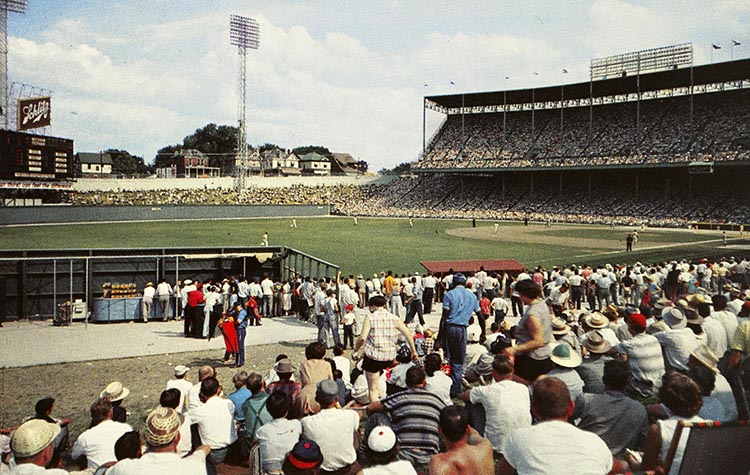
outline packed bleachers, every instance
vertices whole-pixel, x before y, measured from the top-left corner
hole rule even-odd
[[[463,120],[460,114],[450,115],[422,158],[415,166],[426,169],[481,169],[488,168],[582,166],[669,163],[676,162],[750,160],[750,152],[742,139],[750,138],[750,115],[744,106],[750,99],[750,90],[694,95],[692,122],[690,113],[691,107],[689,96],[644,100],[640,101],[640,125],[636,119],[637,102],[629,102],[595,105],[592,110],[585,106],[563,109],[546,109],[534,111],[534,124],[532,136],[532,110],[464,115]]]

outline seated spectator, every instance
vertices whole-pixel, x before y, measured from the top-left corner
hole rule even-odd
[[[350,360],[344,354],[344,349],[341,345],[336,345],[333,350],[334,355],[333,359],[336,365],[336,368],[341,371],[343,380],[347,385],[351,385],[350,376],[351,368],[350,364]]]
[[[180,414],[184,414],[188,409],[188,396],[193,386],[193,385],[189,380],[188,375],[190,368],[183,365],[177,365],[174,369],[174,379],[169,380],[166,384],[166,389],[175,388],[180,391],[180,403],[177,409]]]
[[[604,367],[607,362],[613,360],[613,357],[608,354],[612,352],[612,346],[597,329],[589,333],[587,340],[584,346],[587,356],[582,361],[581,365],[575,368],[584,383],[583,392],[600,394],[605,391],[604,385],[602,379],[604,372]]]
[[[119,382],[116,381],[109,384],[100,394],[99,398],[106,398],[110,400],[113,410],[113,415],[112,420],[116,422],[127,423],[127,411],[121,405],[123,401],[129,393],[129,389],[125,387]]]
[[[243,414],[244,422],[242,429],[241,438],[247,451],[255,442],[255,435],[258,429],[273,419],[266,406],[269,395],[264,389],[266,385],[261,375],[257,373],[251,373],[246,380],[246,386],[251,395],[248,399],[245,400],[241,408]]]
[[[55,468],[46,469],[52,459],[54,452],[54,441],[62,429],[57,423],[50,423],[41,419],[32,419],[23,423],[14,431],[10,441],[10,445],[14,458],[15,469],[11,469],[10,474],[23,474],[42,473],[52,475],[68,475],[67,471]]]
[[[284,475],[318,475],[320,472],[320,468],[324,459],[320,448],[316,442],[312,440],[302,439],[293,447],[292,451],[287,454],[282,465],[282,470]]]
[[[105,398],[100,398],[92,404],[90,410],[92,421],[91,428],[80,434],[71,451],[71,459],[75,461],[85,457],[87,461],[87,467],[92,470],[96,470],[98,466],[107,462],[116,460],[114,449],[115,443],[123,433],[134,430],[129,424],[112,421],[113,409],[109,400]]]
[[[432,353],[424,358],[424,368],[426,375],[426,384],[425,389],[430,392],[440,397],[446,405],[452,405],[453,403],[450,397],[450,388],[452,384],[452,380],[441,369],[442,361],[438,353]]]
[[[494,475],[495,469],[492,444],[469,425],[466,410],[458,406],[447,406],[441,411],[439,430],[445,441],[446,451],[433,456],[430,462],[430,474],[435,475],[461,475],[465,474],[484,475]]]
[[[665,373],[664,360],[659,342],[654,336],[645,333],[647,323],[644,315],[632,314],[628,320],[628,329],[633,337],[614,346],[617,352],[627,358],[630,371],[629,383],[626,392],[628,396],[641,401],[651,400],[656,396],[661,385],[661,377]]]
[[[278,381],[279,377],[277,369],[277,365],[279,361],[289,358],[286,354],[280,354],[276,357],[274,366],[270,369],[268,373],[264,379],[267,388],[271,383]],[[293,381],[296,379],[292,373],[291,380]]]
[[[445,405],[441,398],[425,389],[426,377],[424,370],[415,366],[406,371],[406,380],[408,389],[388,396],[384,399],[370,403],[367,408],[367,414],[385,412],[389,415],[400,444],[400,458],[416,464],[428,464],[431,457],[439,451],[438,425],[440,411]]]
[[[338,392],[338,386],[332,380],[323,380],[318,383],[315,398],[321,409],[315,414],[304,417],[301,421],[303,436],[308,439],[315,440],[318,444],[323,457],[321,468],[324,473],[334,472],[340,475],[357,474],[361,468],[357,458],[356,449],[360,417],[355,411],[337,408]]]
[[[405,460],[398,460],[399,450],[399,445],[395,434],[389,426],[377,426],[370,431],[364,451],[367,466],[358,472],[358,475],[374,475],[387,474],[410,475],[418,475],[411,463]]]
[[[692,330],[686,327],[687,323],[686,317],[684,311],[677,307],[670,307],[669,309],[665,309],[662,314],[663,321],[671,328],[667,331],[655,333],[654,335],[661,345],[664,354],[665,368],[667,370],[674,369],[682,371],[687,371],[688,367],[688,360],[691,352],[700,344]]]
[[[178,455],[183,456],[187,455],[192,449],[192,443],[191,420],[189,415],[186,413],[184,414],[180,414],[180,440],[176,449]],[[160,396],[160,407],[175,409],[179,406],[181,396],[180,391],[176,388],[171,388],[162,392]]]
[[[536,382],[533,387],[532,412],[540,422],[535,425],[517,429],[510,433],[504,442],[502,458],[498,470],[499,475],[520,474],[518,475],[558,473],[563,466],[566,473],[585,474],[608,474],[616,462],[607,446],[601,438],[595,434],[581,430],[567,422],[574,409],[567,386],[560,380],[554,377],[547,377]]]
[[[714,372],[715,376],[714,388],[710,395],[720,401],[726,412],[729,421],[734,421],[738,419],[738,409],[736,400],[731,387],[726,377],[719,372],[718,366],[719,358],[704,344],[702,344],[691,353],[688,364],[691,369],[696,366],[702,366]]]
[[[664,465],[677,425],[678,421],[701,422],[701,418],[697,416],[702,404],[701,390],[697,384],[687,376],[677,372],[666,373],[659,395],[661,402],[673,414],[668,419],[658,421],[650,427],[647,437],[643,457],[643,464],[639,467],[632,465],[634,469],[649,470],[656,470]],[[682,459],[689,434],[689,428],[685,428],[681,434],[672,462],[669,475],[675,475],[679,473]]]
[[[528,387],[513,380],[514,370],[513,362],[506,354],[496,354],[492,364],[492,371],[493,383],[486,386],[475,387],[463,393],[462,398],[467,404],[467,409],[472,420],[477,422],[473,425],[489,439],[494,451],[498,456],[502,454],[505,439],[514,429],[530,426],[532,421],[530,411],[531,407]]]
[[[548,376],[553,376],[564,382],[568,387],[571,398],[575,399],[582,395],[584,384],[578,373],[576,372],[576,368],[580,365],[582,360],[579,354],[566,342],[560,342],[552,349],[551,359],[554,364],[554,368],[548,373]]]
[[[48,397],[39,400],[35,405],[35,415],[30,419],[37,419],[44,420],[49,423],[59,424],[61,431],[56,437],[54,442],[55,450],[50,465],[54,467],[60,466],[61,458],[61,453],[67,449],[69,442],[69,435],[68,426],[71,422],[71,418],[56,419],[50,416],[54,408],[55,399]]]
[[[191,387],[188,396],[188,411],[191,411],[203,404],[200,395],[201,384],[203,380],[209,377],[216,377],[217,375],[213,367],[206,365],[200,367],[198,374],[198,382]]]
[[[729,422],[729,416],[721,401],[710,395],[715,388],[716,373],[701,365],[695,365],[690,368],[687,374],[700,388],[703,402],[697,415],[702,419],[723,422]]]
[[[467,336],[466,355],[464,361],[464,366],[467,367],[475,363],[479,359],[481,355],[488,353],[488,349],[481,343],[481,333],[479,325],[471,325],[466,329]]]
[[[648,416],[643,405],[625,396],[624,390],[628,382],[629,373],[627,363],[619,360],[611,360],[604,363],[603,376],[603,385],[605,389],[601,394],[585,393],[576,400],[573,415],[573,419],[580,419],[577,425],[580,429],[595,433],[606,443],[615,459],[624,460],[627,448],[635,450],[642,448],[648,428]]]
[[[202,444],[207,445],[211,448],[210,457],[214,464],[221,464],[227,459],[233,459],[239,449],[238,438],[234,420],[235,409],[233,403],[227,399],[221,397],[221,386],[215,377],[209,377],[202,380],[200,394],[203,404],[188,413],[190,417],[192,424],[197,425],[198,433]]]
[[[245,423],[245,417],[243,411],[243,405],[253,394],[246,386],[248,378],[247,372],[243,371],[239,371],[233,375],[232,382],[236,390],[226,397],[234,404],[235,411],[234,416],[236,423],[237,421],[238,432],[244,433]]]
[[[259,444],[261,468],[264,473],[273,474],[281,473],[282,465],[285,455],[289,453],[300,439],[302,428],[299,420],[294,419],[290,420],[286,418],[291,404],[289,396],[284,391],[277,391],[270,395],[266,402],[266,410],[274,419],[256,430],[255,437]],[[251,461],[250,467],[254,466]]]
[[[272,394],[277,391],[283,391],[288,395],[293,404],[299,396],[301,385],[299,382],[294,381],[294,367],[292,362],[287,358],[283,358],[275,363],[273,371],[276,373],[278,379],[274,382],[270,383],[266,383],[266,391],[268,394]]]
[[[406,374],[410,368],[415,366],[409,347],[403,344],[397,351],[396,360],[399,363],[391,369],[390,376],[387,382],[387,394],[392,394],[407,389]]]
[[[206,475],[206,458],[210,451],[209,447],[204,445],[198,448],[189,456],[181,457],[177,454],[177,447],[180,437],[180,423],[179,416],[175,410],[170,408],[160,407],[151,412],[146,419],[146,429],[143,435],[149,450],[139,458],[129,458],[118,461],[114,466],[107,471],[107,475],[138,475],[165,474]]]
[[[300,372],[301,391],[297,401],[298,403],[294,413],[296,417],[300,417],[318,412],[320,409],[315,399],[317,383],[324,380],[329,380],[333,381],[333,373],[330,364],[323,359],[326,353],[326,349],[325,345],[319,342],[313,342],[308,344],[305,350],[306,361],[302,365]]]

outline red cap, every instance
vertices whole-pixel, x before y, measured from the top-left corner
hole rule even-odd
[[[638,313],[634,313],[629,316],[629,323],[636,327],[642,329],[640,330],[645,330],[647,326],[646,317],[642,314]]]

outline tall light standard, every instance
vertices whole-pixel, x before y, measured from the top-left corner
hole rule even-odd
[[[235,158],[235,185],[238,192],[245,187],[245,176],[248,166],[248,151],[246,127],[246,89],[247,75],[246,66],[248,49],[258,49],[260,36],[259,25],[254,19],[237,15],[230,15],[230,43],[238,48],[240,63],[238,80],[240,97],[239,108],[239,124],[237,150],[237,154]]]
[[[0,128],[4,129],[8,129],[8,114],[9,110],[8,105],[8,43],[7,30],[8,12],[24,13],[27,5],[27,0],[0,0]]]

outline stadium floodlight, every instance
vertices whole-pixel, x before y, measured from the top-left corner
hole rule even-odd
[[[8,125],[8,114],[9,110],[8,105],[8,45],[7,30],[8,12],[21,13],[25,12],[27,4],[27,0],[0,0],[0,128],[7,129]]]
[[[676,69],[681,66],[693,66],[693,47],[691,42],[682,44],[649,49],[606,57],[592,59],[590,67],[590,79],[594,81],[632,75],[638,75],[648,72],[669,69]]]
[[[237,47],[240,60],[238,82],[240,99],[239,103],[238,136],[237,150],[235,160],[235,175],[236,181],[235,185],[239,192],[244,186],[244,179],[248,169],[248,152],[246,126],[246,103],[247,95],[246,91],[247,75],[246,66],[248,49],[259,49],[260,31],[258,23],[254,19],[237,15],[230,15],[230,44]]]

